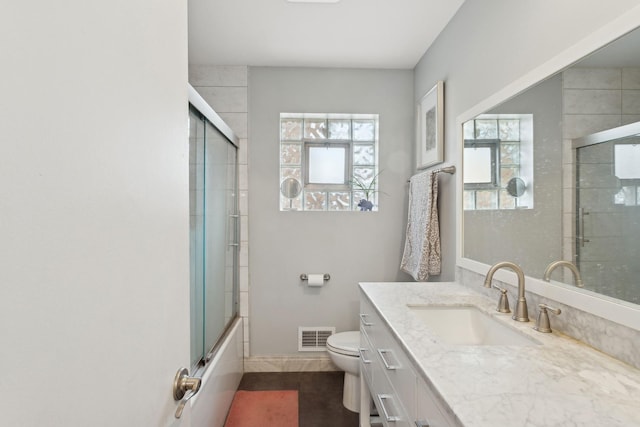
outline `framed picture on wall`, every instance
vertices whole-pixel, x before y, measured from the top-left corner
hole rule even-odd
[[[443,163],[444,157],[444,81],[438,81],[436,85],[431,89],[422,97],[417,106],[418,127],[417,132],[416,149],[417,169],[423,169],[436,164]]]

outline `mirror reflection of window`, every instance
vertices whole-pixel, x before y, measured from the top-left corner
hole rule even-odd
[[[632,186],[623,186],[618,193],[614,195],[614,205],[634,206],[638,205],[637,200],[638,187]]]
[[[463,158],[464,166],[464,210],[533,209],[533,192],[525,190],[520,196],[516,197],[508,191],[507,186],[515,177],[525,182],[533,183],[533,114],[504,114],[483,114],[463,124],[464,146]]]
[[[464,172],[464,184],[495,184],[495,163],[493,160],[495,157],[495,150],[488,146],[473,146],[464,148],[464,163],[465,167]]]
[[[640,145],[636,144],[616,144],[614,147],[615,171],[615,175],[620,179],[640,179],[640,159]]]

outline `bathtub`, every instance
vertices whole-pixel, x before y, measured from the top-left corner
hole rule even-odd
[[[243,374],[243,336],[242,319],[237,317],[217,353],[201,375],[202,381],[201,390],[190,400],[191,408],[191,427],[223,427],[230,406]]]

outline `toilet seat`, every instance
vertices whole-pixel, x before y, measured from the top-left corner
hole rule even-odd
[[[328,337],[327,342],[327,346],[330,351],[347,356],[359,357],[360,331],[349,331],[335,334]]]

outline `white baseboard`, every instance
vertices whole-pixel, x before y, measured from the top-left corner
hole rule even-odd
[[[328,356],[306,356],[302,357],[290,356],[256,356],[244,358],[244,372],[311,372],[340,371],[332,362]]]

